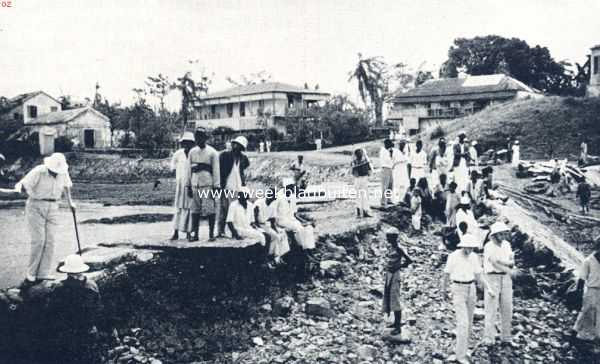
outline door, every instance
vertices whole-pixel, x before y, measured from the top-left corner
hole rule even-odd
[[[84,129],[84,144],[85,148],[94,148],[94,130],[90,129],[86,129],[85,131]]]

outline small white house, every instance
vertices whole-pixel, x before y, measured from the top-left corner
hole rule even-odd
[[[8,104],[0,113],[0,120],[3,121],[11,120],[22,121],[26,125],[34,119],[38,117],[49,113],[61,111],[62,109],[60,102],[48,94],[43,91],[35,91],[37,92],[23,93],[8,100]]]

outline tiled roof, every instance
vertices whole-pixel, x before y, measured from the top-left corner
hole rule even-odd
[[[438,98],[446,96],[457,96],[461,95],[468,96],[475,96],[479,94],[502,93],[522,91],[535,93],[536,91],[519,81],[511,77],[500,74],[495,75],[469,76],[465,78],[453,78],[430,80],[415,88],[405,92],[397,94],[392,98],[393,102],[411,101],[418,100],[416,101],[424,100],[428,98]]]
[[[63,111],[53,112],[42,115],[34,119],[27,123],[28,125],[35,124],[47,124],[45,125],[66,123],[74,119],[85,112],[90,111],[104,118],[108,121],[108,117],[97,111],[89,107],[82,108],[71,109]]]
[[[318,90],[312,90],[288,84],[276,82],[268,82],[266,83],[262,83],[250,85],[247,85],[236,87],[222,91],[209,94],[202,99],[209,99],[222,98],[246,95],[266,93],[274,92],[291,93],[319,94],[326,95],[329,93]]]

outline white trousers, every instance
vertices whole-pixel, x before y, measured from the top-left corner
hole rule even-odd
[[[369,193],[368,188],[369,180],[367,175],[362,177],[355,177],[354,184],[355,190],[357,194],[356,201],[356,207],[364,211],[369,212],[370,208],[369,198],[368,193]]]
[[[252,228],[243,228],[235,227],[237,232],[242,238],[247,239],[258,241],[261,245],[265,245],[266,243],[266,239],[263,233],[259,230]]]
[[[25,214],[27,225],[31,240],[31,250],[28,268],[27,277],[30,280],[49,278],[51,274],[54,253],[55,239],[58,227],[58,202],[53,202],[29,199],[26,204]]]
[[[282,228],[278,232],[274,230],[266,224],[264,224],[259,227],[263,231],[269,236],[271,240],[268,253],[276,257],[279,257],[284,255],[290,251],[290,248],[286,232]]]
[[[476,300],[476,292],[474,284],[459,284],[453,283],[451,287],[452,297],[456,320],[456,343],[455,354],[458,361],[467,359],[467,353],[469,338],[472,331],[473,318]]]
[[[314,249],[316,245],[315,244],[314,230],[312,226],[303,226],[298,220],[290,218],[284,218],[278,220],[278,224],[285,229],[293,232],[296,240],[299,245],[304,249]]]
[[[484,301],[485,303],[485,320],[484,337],[486,341],[493,342],[497,333],[496,326],[497,318],[499,312],[501,321],[501,341],[506,342],[511,340],[512,321],[513,311],[513,289],[511,276],[507,274],[502,275],[494,274],[486,274],[486,280],[496,293],[496,297],[491,297],[486,289]]]

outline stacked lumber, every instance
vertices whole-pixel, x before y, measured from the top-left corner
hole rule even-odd
[[[534,177],[533,181],[536,182],[546,181],[550,182],[550,176],[554,168],[554,161],[537,162],[527,161],[522,161],[520,164],[526,172],[527,172],[533,177]],[[584,177],[585,171],[581,169],[577,166],[572,164],[568,164],[566,159],[558,162],[565,165],[565,173],[573,179],[578,182]]]

